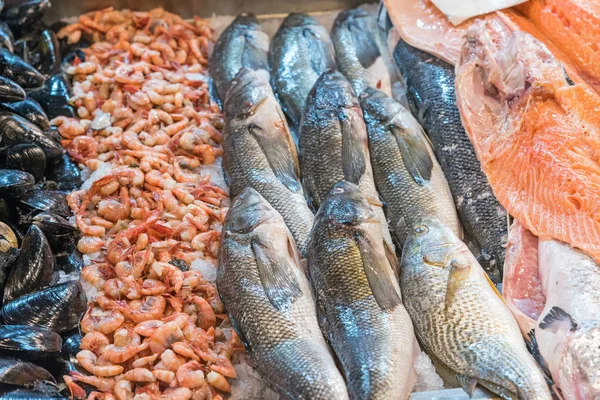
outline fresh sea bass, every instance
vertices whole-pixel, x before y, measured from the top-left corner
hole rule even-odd
[[[209,64],[209,70],[218,96],[221,102],[225,102],[227,92],[232,81],[241,68],[245,67],[262,73],[269,79],[268,62],[269,36],[263,31],[261,26],[254,14],[242,14],[237,17],[222,33],[216,43]]]
[[[396,47],[394,55],[407,84],[409,100],[413,112],[431,139],[438,159],[450,187],[462,222],[467,234],[478,246],[481,254],[478,258],[480,263],[495,283],[501,283],[505,250],[504,245],[507,239],[507,221],[506,212],[495,197],[478,160],[473,147],[462,125],[459,112],[456,103],[453,67],[427,53],[412,47],[400,40]]]
[[[267,80],[258,73],[249,69],[242,68],[232,83],[224,109],[226,118],[223,145],[223,164],[232,197],[237,196],[245,187],[251,187],[258,191],[282,215],[292,234],[302,255],[304,256],[314,216],[307,204],[300,180],[297,151],[282,111]]]
[[[300,132],[301,167],[304,185],[315,209],[318,209],[335,184],[343,179],[358,185],[371,204],[375,206],[375,212],[381,224],[385,241],[393,249],[393,244],[385,216],[375,185],[369,157],[367,132],[359,102],[349,82],[339,71],[327,71],[316,82],[307,99],[306,111],[303,116]]]
[[[406,86],[388,49],[386,33],[379,25],[375,14],[358,8],[341,12],[336,19],[332,31],[332,39],[335,47],[336,59],[339,69],[350,80],[357,96],[367,88],[371,87],[381,90],[386,94],[393,97],[407,107],[406,92]]]
[[[410,319],[402,304],[400,292],[393,267],[389,260],[397,267],[395,255],[385,250],[379,220],[365,197],[356,185],[343,181],[336,184],[318,211],[308,250],[309,273],[315,290],[323,328],[331,343],[345,373],[351,399],[361,400],[384,399],[407,399],[414,384],[413,363],[419,351]]]
[[[291,13],[284,20],[271,42],[269,56],[273,85],[292,130],[297,133],[305,106],[307,95],[320,75],[328,69],[336,69],[334,50],[329,34],[325,28],[317,23],[313,18],[303,13]]]
[[[399,243],[403,243],[413,224],[423,216],[434,216],[452,229],[455,234],[462,238],[462,231],[450,189],[429,142],[422,128],[410,112],[396,101],[382,92],[372,88],[367,88],[360,98],[369,137],[369,151],[377,190],[386,204],[386,214],[390,222],[391,229]]]
[[[535,341],[542,362],[548,369],[554,381],[561,390],[563,397],[567,400],[588,400],[600,398],[600,267],[593,259],[564,243],[553,240],[540,240],[515,221],[510,230],[508,255],[518,254],[518,257],[507,257],[505,278],[503,288],[505,298],[520,325],[522,332]]]
[[[527,350],[516,322],[493,285],[465,244],[446,226],[431,218],[424,218],[421,223],[417,224],[405,242],[401,264],[401,286],[406,308],[412,319],[418,339],[426,352],[431,356],[439,371],[446,374],[445,379],[452,379],[470,395],[477,383],[508,399],[531,400],[550,400],[551,396],[543,374]]]
[[[246,188],[234,201],[228,213],[222,236],[217,283],[219,293],[231,317],[232,323],[246,345],[255,366],[263,378],[291,399],[340,400],[348,399],[347,389],[319,327],[313,295],[293,239],[282,218],[260,194],[251,188]]]

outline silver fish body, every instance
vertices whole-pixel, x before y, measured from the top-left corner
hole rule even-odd
[[[301,156],[301,167],[305,189],[315,208],[317,210],[337,182],[344,180],[358,185],[363,193],[375,207],[375,212],[380,222],[387,245],[393,248],[391,236],[375,185],[369,156],[367,132],[359,102],[348,80],[339,71],[327,71],[317,80],[308,97],[306,109],[302,119],[299,144]]]
[[[228,213],[222,236],[217,283],[219,293],[231,317],[232,323],[247,347],[250,357],[261,376],[283,394],[292,399],[313,399],[317,400],[348,399],[346,386],[319,328],[314,299],[310,286],[293,240],[282,218],[260,194],[253,189],[247,187],[234,201]]]
[[[344,370],[351,399],[407,399],[414,384],[413,363],[418,351],[411,321],[402,303],[394,269],[389,260],[396,264],[395,256],[385,249],[378,218],[357,185],[343,181],[336,184],[318,211],[309,246],[308,257],[310,275],[316,294],[322,326]]]
[[[308,94],[314,84],[321,74],[328,69],[335,69],[335,58],[333,45],[328,32],[311,17],[303,13],[291,13],[284,20],[271,42],[269,56],[273,87],[280,101],[291,128],[294,132],[298,130]]]
[[[526,347],[516,321],[482,268],[464,243],[448,228],[435,219],[425,218],[415,226],[405,243],[401,263],[401,286],[406,308],[412,319],[418,339],[426,352],[431,356],[439,371],[452,378],[470,394],[478,383],[507,399],[532,400],[550,400],[551,396],[543,374]]]
[[[293,235],[301,254],[305,255],[309,234],[315,217],[307,204],[300,180],[297,151],[282,111],[273,93],[268,81],[255,71],[243,67],[232,83],[224,109],[225,113],[225,133],[223,143],[223,164],[232,197],[236,196],[246,187],[254,188],[282,215]]]
[[[376,14],[358,8],[340,12],[334,23],[331,34],[336,54],[336,61],[340,70],[352,84],[357,95],[361,94],[366,88],[371,87],[377,89],[394,98],[402,104],[407,107],[406,88],[404,81],[388,49],[386,32],[379,26]]]
[[[227,92],[232,81],[241,68],[245,67],[259,72],[269,78],[268,63],[269,37],[263,30],[254,14],[241,14],[223,31],[216,43],[208,65],[216,94],[221,102],[225,102]]]
[[[398,243],[402,244],[415,222],[423,216],[435,217],[452,229],[457,236],[462,237],[462,230],[451,193],[443,172],[437,161],[428,139],[420,125],[408,110],[396,101],[382,92],[372,88],[367,88],[360,98],[369,137],[369,151],[376,187],[386,206],[385,210],[392,230]]]

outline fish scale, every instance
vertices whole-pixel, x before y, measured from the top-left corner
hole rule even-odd
[[[454,83],[454,70],[452,66],[429,54],[415,48],[400,40],[394,51],[394,56],[408,87],[408,98],[413,112],[431,139],[436,154],[451,190],[462,222],[466,232],[477,244],[481,252],[479,261],[494,283],[501,283],[505,251],[504,244],[507,240],[507,227],[506,212],[496,199],[478,160],[473,147],[462,125],[456,102]]]

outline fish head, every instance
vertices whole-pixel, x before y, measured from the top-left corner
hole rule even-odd
[[[225,229],[228,234],[238,234],[243,235],[252,233],[260,226],[269,225],[273,222],[278,222],[282,218],[278,213],[261,194],[251,187],[246,187],[234,200],[227,216],[227,220]]]
[[[244,67],[239,70],[232,82],[227,94],[224,106],[224,109],[227,120],[238,119],[245,119],[255,114],[260,106],[273,94],[268,78],[262,70],[257,71]]]
[[[365,222],[377,221],[376,216],[368,200],[357,185],[346,181],[339,181],[332,189],[319,209],[317,214],[317,218],[324,218],[332,223],[343,226],[357,226]]]
[[[356,8],[340,12],[334,23],[336,30],[341,28],[349,30],[357,29],[358,30],[369,31],[372,29],[371,24],[373,20],[374,16],[368,12],[362,9]]]
[[[258,29],[262,29],[258,20],[254,13],[242,13],[237,16],[231,24],[231,26],[238,28],[253,30]]]
[[[288,28],[307,27],[311,26],[318,25],[314,18],[311,17],[305,13],[291,13],[283,20],[281,27],[284,28]]]
[[[594,322],[592,326],[588,326],[584,323],[574,332],[572,337],[565,349],[562,361],[560,365],[559,379],[558,383],[565,397],[579,399],[596,398],[600,393],[600,348],[597,343],[600,343],[600,323]]]
[[[360,94],[359,98],[366,122],[369,123],[374,123],[376,122],[386,124],[399,112],[401,111],[402,106],[389,96],[383,92],[372,87],[369,87]]]
[[[315,105],[318,110],[322,110],[348,108],[356,108],[360,111],[360,105],[357,99],[350,83],[339,71],[333,70],[326,70],[319,78],[316,82],[311,91],[308,97],[314,99]]]
[[[467,265],[475,260],[467,247],[456,235],[451,228],[445,225],[437,219],[432,217],[421,217],[412,227],[405,242],[403,253],[409,254],[417,259],[419,263],[424,263],[431,266],[445,268],[454,265]]]

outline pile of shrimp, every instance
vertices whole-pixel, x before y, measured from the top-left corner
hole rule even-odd
[[[77,361],[88,374],[73,372],[64,379],[75,398],[86,398],[80,382],[96,387],[87,399],[219,399],[231,390],[228,379],[237,377],[230,358],[243,348],[234,331],[220,327],[227,318],[214,284],[189,267],[195,259],[216,265],[220,233],[229,202],[226,191],[211,182],[211,176],[201,173],[202,166],[214,163],[220,155],[222,116],[208,96],[206,70],[211,34],[207,21],[196,18],[190,23],[159,8],[148,12],[117,11],[110,8],[80,16],[77,22],[63,28],[57,35],[74,47],[81,39],[93,44],[79,48],[86,57],[76,57],[66,71],[73,79],[73,96],[70,100],[80,118],[58,117],[52,121],[63,138],[63,145],[75,160],[93,172],[90,187],[70,194],[67,199],[83,235],[77,246],[92,262],[82,270],[83,283],[94,290],[89,307],[80,324],[84,335]]]

